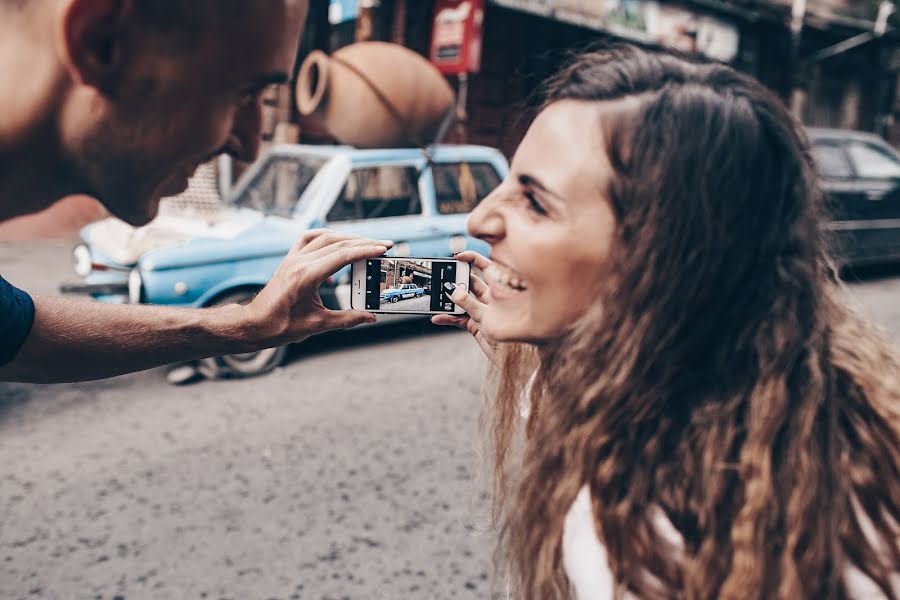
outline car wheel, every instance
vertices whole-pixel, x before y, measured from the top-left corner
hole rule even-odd
[[[210,359],[206,359],[206,363],[213,362],[216,368],[224,372],[224,374],[240,377],[251,377],[266,373],[282,365],[287,357],[288,347],[283,346],[250,353],[229,355]],[[212,305],[245,304],[251,301],[259,291],[243,291],[225,295]]]
[[[399,298],[397,296],[393,296],[391,299],[392,304],[393,303],[395,303],[399,302]]]

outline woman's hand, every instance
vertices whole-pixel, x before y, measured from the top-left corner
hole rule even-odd
[[[432,324],[454,326],[469,331],[489,360],[493,362],[495,358],[497,345],[484,335],[481,326],[481,320],[489,302],[488,291],[488,286],[485,281],[476,275],[473,270],[470,280],[470,286],[461,285],[456,288],[451,296],[451,300],[468,314],[462,316],[444,315],[438,315],[432,318]],[[454,256],[455,260],[466,262],[483,271],[492,264],[489,259],[475,252],[467,251]]]

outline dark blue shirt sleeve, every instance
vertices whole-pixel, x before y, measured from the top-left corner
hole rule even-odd
[[[21,348],[31,331],[34,320],[34,304],[30,296],[25,292],[14,287],[0,277],[0,366],[10,363]]]

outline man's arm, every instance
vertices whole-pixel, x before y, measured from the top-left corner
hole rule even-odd
[[[249,352],[299,341],[316,333],[350,327],[373,321],[375,316],[361,311],[332,311],[324,308],[317,290],[325,279],[346,265],[359,260],[381,256],[392,244],[314,230],[299,240],[278,269],[269,284],[251,303],[197,310],[146,306],[114,305],[58,298],[35,298],[35,320],[30,335],[13,361],[0,368],[0,381],[52,383],[92,380],[143,370],[170,363],[221,355]]]

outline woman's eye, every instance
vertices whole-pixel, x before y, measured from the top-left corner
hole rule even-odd
[[[538,214],[546,216],[547,212],[538,200],[536,196],[533,192],[528,191],[523,194],[528,201],[529,205],[529,209]]]

